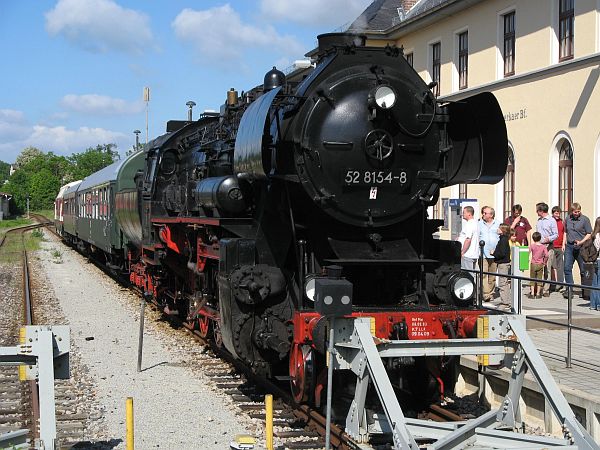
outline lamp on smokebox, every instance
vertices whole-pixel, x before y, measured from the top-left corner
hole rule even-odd
[[[319,277],[314,279],[314,294],[315,310],[320,314],[324,316],[335,317],[341,317],[352,313],[352,295],[353,287],[352,283],[347,280],[341,278],[341,272],[342,268],[338,266],[328,266],[326,269],[327,277]]]

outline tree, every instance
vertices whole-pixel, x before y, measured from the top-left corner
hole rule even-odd
[[[75,153],[68,158],[72,166],[72,180],[77,180],[82,179],[107,166],[119,159],[118,151],[113,149],[117,147],[115,144],[106,144],[102,145],[97,145],[95,148],[91,147],[87,149],[82,153]]]
[[[103,144],[86,150],[82,153],[76,153],[68,157],[56,155],[51,152],[45,153],[31,146],[23,150],[16,160],[17,170],[9,179],[8,183],[1,189],[13,195],[14,203],[18,211],[24,211],[26,207],[26,200],[28,193],[30,197],[30,208],[35,209],[44,209],[51,208],[61,186],[69,182],[84,178],[114,162],[119,156],[114,144]]]
[[[3,161],[0,161],[0,186],[5,182],[3,181],[8,180],[10,172],[10,164],[7,163]]]
[[[45,154],[42,151],[34,147],[26,147],[19,155],[15,161],[15,165],[18,169],[24,166],[32,160]]]
[[[43,168],[43,169],[31,175],[29,182],[30,208],[34,210],[48,208],[52,206],[62,183],[60,179],[47,168]]]
[[[19,211],[24,211],[26,206],[26,199],[29,188],[29,175],[25,171],[17,170],[10,178],[8,183],[1,188],[8,193],[12,194],[15,207]]]

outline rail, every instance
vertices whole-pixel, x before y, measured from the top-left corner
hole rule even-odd
[[[20,234],[21,239],[22,275],[23,309],[23,321],[26,326],[33,325],[33,308],[31,292],[29,262],[25,242],[25,233],[44,226],[40,224],[30,224],[9,229],[4,233],[0,239],[0,248],[2,248],[6,241],[8,235]],[[40,418],[39,395],[38,386],[35,379],[29,379],[29,387],[31,394],[31,420],[33,425],[32,432],[34,439],[38,439],[40,437],[38,425]]]
[[[567,329],[566,368],[572,368],[572,334],[573,330],[596,335],[600,335],[600,330],[589,327],[580,326],[573,324],[573,290],[578,289],[594,291],[600,291],[600,287],[596,287],[578,284],[572,284],[549,280],[543,280],[543,284],[555,286],[560,286],[566,289],[568,302],[567,307],[567,323],[536,317],[528,316],[527,320],[539,322],[553,325]],[[540,279],[522,276],[506,274],[500,274],[496,272],[489,272],[475,269],[467,271],[475,275],[477,287],[476,292],[477,305],[482,308],[486,308],[483,305],[483,296],[481,289],[483,282],[483,276],[488,275],[507,278],[511,280],[516,280],[517,288],[517,308],[512,309],[518,314],[522,314],[522,300],[523,282],[535,282],[540,283]],[[514,281],[510,286],[514,286]]]

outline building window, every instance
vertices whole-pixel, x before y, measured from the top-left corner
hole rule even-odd
[[[559,172],[558,170],[559,181],[558,185],[559,191],[559,206],[562,211],[568,211],[573,201],[573,150],[568,140],[564,139],[560,147],[559,154]]]
[[[559,0],[559,62],[573,58],[574,24],[574,0]]]
[[[515,63],[515,12],[511,12],[503,16],[504,28],[503,52],[504,64],[504,77],[514,75],[515,71],[514,67]]]
[[[508,162],[505,176],[504,180],[503,203],[503,217],[509,217],[512,213],[511,209],[514,204],[515,194],[515,171],[514,154],[513,150],[509,146],[508,153]]]
[[[458,46],[459,50],[458,54],[459,78],[459,89],[464,89],[468,87],[468,32],[464,32],[458,35]]]
[[[459,198],[464,199],[468,198],[467,195],[467,184],[459,184]]]
[[[413,63],[414,61],[413,56],[414,56],[412,52],[407,54],[406,55],[406,60],[411,67],[414,67]]]
[[[432,63],[431,77],[433,82],[437,83],[435,87],[433,87],[433,92],[436,97],[439,96],[440,90],[440,84],[441,62],[441,44],[439,42],[431,45]]]

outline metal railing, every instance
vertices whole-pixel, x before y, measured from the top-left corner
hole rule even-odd
[[[572,331],[575,330],[596,335],[600,335],[600,330],[589,327],[573,325],[573,289],[582,289],[582,297],[583,295],[583,289],[591,291],[600,291],[600,287],[594,287],[590,285],[572,284],[549,280],[541,280],[537,278],[483,271],[481,263],[480,262],[479,269],[467,270],[473,274],[476,281],[476,294],[477,305],[482,308],[493,310],[493,308],[487,308],[483,306],[483,275],[490,275],[496,277],[504,277],[512,280],[516,280],[517,298],[517,308],[514,308],[514,302],[512,309],[518,314],[522,314],[522,300],[523,282],[536,282],[540,284],[565,287],[567,294],[567,322],[565,323],[543,318],[528,316],[527,319],[530,320],[555,325],[567,329],[567,344],[566,367],[571,369],[572,363]],[[514,293],[515,281],[511,281],[511,289]]]

